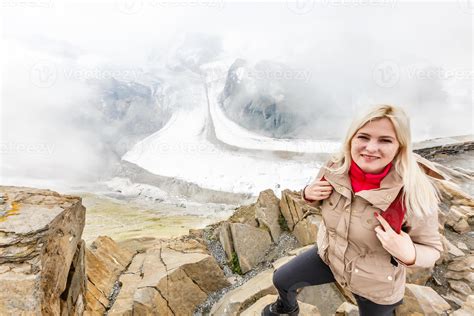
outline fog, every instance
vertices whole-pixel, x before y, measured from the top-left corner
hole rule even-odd
[[[306,114],[307,120],[295,133],[306,138],[342,137],[350,119],[358,109],[377,103],[400,104],[410,114],[414,140],[473,133],[472,90],[472,10],[464,1],[420,2],[387,0],[369,1],[317,1],[243,2],[219,0],[199,1],[80,1],[34,0],[24,3],[9,1],[3,2],[2,23],[1,160],[2,183],[17,183],[24,178],[67,181],[97,181],[121,151],[111,153],[110,144],[115,140],[126,144],[123,148],[129,148],[136,139],[160,127],[177,107],[186,107],[190,103],[184,89],[200,78],[192,69],[208,61],[244,59],[252,66],[264,60],[282,64],[293,70],[286,74],[267,72],[261,80],[284,80],[286,92],[294,95],[286,110]],[[128,134],[130,121],[125,117],[112,120],[104,115],[100,104],[104,102],[104,83],[113,80],[121,90],[132,82],[159,84],[153,100],[139,94],[131,96],[134,101],[158,115],[156,121],[137,116],[136,121],[144,124],[144,129]]]

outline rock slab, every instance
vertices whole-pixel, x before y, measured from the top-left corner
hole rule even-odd
[[[66,314],[82,314],[84,307],[85,284],[84,261],[84,244],[81,238],[85,222],[85,210],[80,197],[60,194],[54,191],[22,187],[0,186],[0,315],[41,314],[53,315]]]

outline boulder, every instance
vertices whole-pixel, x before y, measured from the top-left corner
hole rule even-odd
[[[199,241],[189,236],[184,236],[168,240],[158,240],[144,252],[136,255],[126,270],[120,277],[119,281],[121,288],[108,314],[113,315],[130,315],[134,314],[145,315],[191,315],[197,306],[207,299],[209,294],[229,285],[222,271],[213,257],[207,251]]]
[[[207,294],[217,291],[229,285],[229,284],[224,277],[224,273],[220,268],[215,259],[211,255],[207,255],[200,260],[195,262],[182,264],[181,268],[192,280],[196,284]]]
[[[189,277],[183,269],[175,269],[171,271],[167,271],[163,278],[160,279],[158,283],[154,286],[158,291],[157,296],[161,295],[165,299],[166,303],[175,315],[192,315],[193,312],[196,306],[205,301],[207,297],[207,293]]]
[[[176,238],[166,239],[163,241],[161,246],[178,251],[184,253],[196,253],[209,254],[208,250],[202,239],[193,237],[189,235],[184,235]]]
[[[146,254],[144,253],[138,253],[133,259],[127,270],[121,275],[119,279],[120,289],[119,293],[116,298],[111,309],[109,310],[108,315],[132,315],[134,306],[134,296],[137,289],[142,279],[141,273],[143,264]],[[142,295],[151,294],[145,291]]]
[[[239,206],[241,207],[237,208],[231,217],[229,217],[228,221],[234,223],[239,223],[248,225],[254,227],[258,227],[258,223],[255,216],[256,212],[256,203],[252,203],[254,204]]]
[[[269,232],[263,229],[243,224],[233,223],[230,226],[233,243],[242,273],[245,273],[249,271],[265,259],[265,253],[269,248],[272,243]]]
[[[420,285],[424,286],[432,275],[433,273],[433,268],[411,267],[407,269],[406,270],[406,282],[409,283]]]
[[[455,295],[453,295],[453,291],[449,291],[445,294],[441,294],[441,295],[444,299],[448,301],[453,302],[461,307],[464,302],[460,298]]]
[[[273,242],[277,241],[281,233],[281,229],[279,221],[280,214],[279,199],[275,195],[271,189],[269,189],[261,192],[258,199],[256,203],[256,219],[259,224],[259,227],[266,227],[270,231],[270,235]]]
[[[104,313],[109,303],[109,297],[113,289],[115,283],[119,278],[120,274],[124,271],[132,260],[135,253],[127,249],[122,248],[108,236],[99,236],[85,252],[87,281],[87,288],[86,299],[87,303],[86,310],[93,313]]]
[[[143,278],[138,288],[149,287],[154,287],[159,291],[155,296],[160,294],[174,314],[179,315],[186,315],[191,314],[195,307],[206,299],[208,294],[230,284],[225,280],[223,272],[218,266],[214,258],[207,254],[189,252],[185,253],[173,250],[166,247],[158,249],[149,249],[142,268]]]
[[[226,255],[228,261],[232,261],[232,255],[235,250],[233,244],[232,237],[230,229],[230,225],[229,222],[224,221],[218,228],[219,232],[218,231],[219,240],[223,248]]]
[[[127,249],[122,248],[111,238],[107,236],[99,236],[92,243],[89,248],[89,251],[102,260],[110,269],[117,269],[122,270],[128,266],[132,260],[133,257],[136,253]]]
[[[315,306],[317,306],[322,315],[334,315],[338,308],[343,303],[347,301],[334,282],[332,283],[324,284],[312,286],[307,286],[301,289],[298,295],[298,300],[305,303]]]
[[[214,304],[211,310],[210,315],[220,316],[237,315],[254,302],[263,296],[270,294],[277,294],[277,291],[272,282],[273,273],[273,269],[268,269],[258,274],[240,286],[226,293],[218,302]]]
[[[450,311],[451,307],[439,294],[429,287],[412,284],[406,284],[406,289],[404,299],[404,303],[396,307],[396,315],[410,316],[421,315],[441,315]]]
[[[301,197],[299,193],[286,189],[281,192],[280,208],[281,212],[285,219],[288,227],[290,231],[293,231],[295,225],[302,219],[304,214],[302,208],[304,201],[302,203]]]
[[[315,243],[317,235],[318,229],[322,219],[322,215],[309,215],[295,225],[293,230],[293,234],[297,239],[301,247],[302,246],[311,245]]]
[[[152,237],[137,237],[139,238],[134,238],[118,241],[117,244],[120,248],[125,249],[132,252],[139,253],[145,252],[148,249],[154,247],[158,242],[159,244],[160,240],[156,238]]]
[[[286,189],[282,191],[281,195],[282,197],[280,201],[280,208],[281,212],[285,219],[288,227],[290,231],[293,231],[296,224],[302,220],[307,216],[311,214],[317,215],[321,216],[321,210],[319,207],[315,207],[311,205],[302,199],[300,193]]]
[[[469,251],[469,249],[466,244],[460,241],[458,241],[457,245],[458,249],[462,250]]]
[[[270,189],[261,192],[256,202],[249,205],[240,206],[227,221],[223,221],[215,231],[215,235],[219,240],[224,250],[226,257],[229,262],[233,260],[234,252],[238,257],[239,263],[242,273],[247,272],[262,260],[262,254],[257,252],[267,250],[273,238],[278,238],[281,232],[278,220],[279,216],[278,199]],[[248,232],[253,237],[262,237],[264,242],[256,250],[248,245],[255,245],[254,241],[259,239],[250,240],[244,235]]]
[[[472,292],[473,292],[471,288],[466,282],[457,280],[449,280],[448,282],[451,289],[452,289],[458,293],[462,298],[463,296],[466,300],[468,296],[472,294]]]
[[[173,316],[175,315],[168,305],[166,300],[162,296],[157,289],[150,287],[145,287],[137,290],[134,294],[134,301],[133,312],[131,315],[135,314],[138,315],[154,315]]]
[[[457,280],[461,280],[468,283],[469,284],[474,284],[474,272],[470,271],[464,271],[460,272],[452,271],[447,271],[445,275],[446,278],[448,279]]]
[[[454,204],[450,207],[453,208],[455,208],[459,213],[463,215],[464,219],[465,218],[469,225],[474,225],[474,208],[473,206],[459,205]]]
[[[462,302],[466,300],[468,296],[473,293],[474,281],[474,254],[470,254],[462,257],[455,258],[448,264],[447,269],[445,276],[448,282],[450,291],[447,293],[445,298],[454,302],[459,305]]]
[[[464,256],[464,252],[450,242],[445,236],[441,235],[441,240],[443,244],[443,248],[445,249],[447,253],[455,257]]]
[[[472,218],[472,214],[464,209],[466,207],[453,205],[449,210],[448,215],[447,213],[445,225],[451,227],[457,232],[462,234],[470,231],[470,228],[468,220],[469,220],[468,213]]]
[[[80,197],[59,194],[53,191],[22,187],[0,186],[0,315],[41,314],[81,314],[84,307],[85,284],[84,263],[84,245],[81,238],[85,222],[85,210]]]
[[[357,305],[352,304],[348,302],[344,302],[338,307],[335,313],[335,316],[358,316],[359,314],[359,309]]]
[[[450,315],[454,316],[469,316],[474,315],[474,295],[469,295],[466,300],[461,306],[461,308],[455,311]]]
[[[461,258],[457,258],[453,259],[451,263],[448,266],[448,270],[453,271],[459,272],[468,271],[474,271],[474,254],[471,254]]]
[[[125,273],[120,276],[119,281],[120,287],[120,291],[107,315],[133,315],[134,303],[134,297],[141,279],[140,275],[134,274]],[[137,302],[135,307],[136,309],[138,304]]]

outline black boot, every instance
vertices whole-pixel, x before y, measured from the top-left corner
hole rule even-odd
[[[263,316],[281,316],[279,315],[297,316],[299,313],[299,308],[298,304],[291,310],[285,309],[283,306],[281,301],[279,297],[278,297],[276,302],[266,305],[261,314]]]

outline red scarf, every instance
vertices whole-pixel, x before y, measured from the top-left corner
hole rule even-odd
[[[374,174],[364,172],[352,159],[351,161],[351,165],[349,170],[349,174],[353,190],[355,193],[363,190],[367,190],[376,189],[380,187],[380,183],[382,180],[388,173],[392,166],[391,161],[380,173]]]
[[[391,162],[378,174],[365,173],[352,159],[349,171],[349,175],[354,193],[364,190],[368,190],[380,188],[380,184],[382,180],[389,172],[392,166]],[[387,209],[381,215],[397,233],[400,233],[402,224],[406,211],[401,198],[401,190],[400,193]]]

